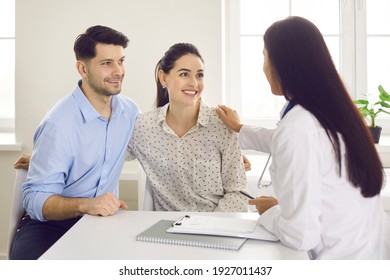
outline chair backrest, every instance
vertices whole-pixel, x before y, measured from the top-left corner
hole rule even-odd
[[[146,177],[145,186],[144,201],[143,210],[146,211],[153,211],[155,210],[153,198],[153,193],[152,186],[148,178],[149,177]]]
[[[10,252],[13,240],[18,226],[24,212],[22,198],[22,192],[21,185],[26,181],[27,175],[27,169],[16,169],[16,175],[14,187],[13,196],[10,215],[9,226],[8,242],[7,247],[8,257],[10,256]]]

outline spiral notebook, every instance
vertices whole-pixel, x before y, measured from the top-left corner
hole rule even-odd
[[[167,229],[170,228],[175,221],[167,220],[161,220],[150,227],[138,235],[137,234],[136,241],[151,242],[165,244],[181,245],[185,246],[202,247],[219,249],[234,250],[239,250],[247,240],[246,238],[227,237],[223,236],[201,235],[191,234],[171,233],[167,232]]]

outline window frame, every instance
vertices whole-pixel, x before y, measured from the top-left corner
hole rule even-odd
[[[340,73],[347,88],[353,99],[357,99],[362,98],[367,90],[367,44],[366,21],[366,0],[339,0],[340,18]],[[240,77],[240,58],[240,0],[225,0],[225,58],[226,64],[225,87],[224,92],[226,105],[233,107],[241,116],[243,111],[240,90],[241,92]],[[242,122],[251,125],[258,125],[273,128],[279,119],[273,118],[242,118]],[[378,125],[383,126],[383,134],[390,134],[390,118],[377,118]]]
[[[16,112],[13,118],[5,117],[0,117],[0,133],[3,132],[10,133],[8,132],[14,133],[15,131],[15,118]],[[12,36],[0,36],[0,40],[13,40],[14,42],[14,46],[16,46],[16,40],[15,29]],[[16,111],[16,109],[16,92],[15,87],[16,85],[14,84],[14,93],[10,93],[14,95],[14,102],[13,106],[14,106]],[[16,3],[17,2],[13,1],[13,5],[10,12],[16,13]],[[14,77],[14,82],[15,84],[15,77],[16,75],[14,70],[12,74]],[[16,69],[15,60],[15,56],[14,58],[14,65]],[[16,27],[16,24],[14,24],[14,28]],[[15,17],[15,22],[16,20],[16,15]]]

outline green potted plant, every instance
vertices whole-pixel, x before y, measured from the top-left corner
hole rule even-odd
[[[374,143],[379,143],[382,127],[376,125],[376,117],[381,113],[385,113],[390,114],[390,111],[387,111],[387,109],[390,109],[390,94],[387,93],[381,85],[379,85],[378,88],[379,93],[378,97],[373,101],[369,99],[367,94],[365,99],[355,100],[355,104],[359,105],[359,110],[363,116],[369,123],[369,128],[374,139]]]

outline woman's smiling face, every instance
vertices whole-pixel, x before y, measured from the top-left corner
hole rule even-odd
[[[177,59],[174,66],[168,74],[160,70],[159,77],[162,85],[167,88],[169,96],[170,103],[179,103],[182,105],[193,105],[197,104],[201,97],[204,87],[204,73],[203,62],[197,55],[187,54]]]

